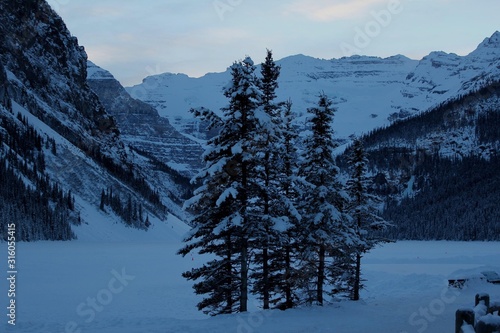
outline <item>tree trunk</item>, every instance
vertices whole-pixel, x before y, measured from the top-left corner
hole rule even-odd
[[[242,247],[241,252],[241,275],[240,298],[240,312],[247,312],[248,294],[248,243],[247,239],[243,236],[241,247]]]
[[[269,303],[270,303],[269,281],[269,276],[268,249],[264,247],[263,252],[263,309],[269,309],[270,307]]]
[[[360,289],[360,281],[361,259],[361,254],[358,249],[358,251],[356,254],[355,278],[354,284],[353,295],[352,299],[355,301],[359,300],[360,296],[359,297]],[[361,219],[359,215],[357,218],[357,232],[358,238],[361,238],[360,234],[361,224]],[[358,196],[358,208],[361,204],[361,198],[362,197]]]
[[[321,243],[319,250],[319,262],[318,269],[317,290],[317,301],[319,305],[323,305],[323,290],[325,271],[325,246]]]
[[[292,292],[291,283],[291,269],[290,247],[288,246],[286,247],[285,260],[285,295],[286,299],[285,304],[287,309],[289,309],[293,308]]]
[[[226,285],[228,288],[228,290],[226,290],[226,298],[227,308],[226,313],[232,313],[233,309],[232,285],[233,281],[232,280],[232,271],[233,267],[232,262],[232,250],[231,235],[229,234],[226,241],[227,241],[228,250],[227,252],[226,273],[228,277],[228,281],[226,281]]]
[[[263,255],[263,305],[263,309],[269,309],[270,297],[269,274],[270,276],[269,267],[269,252],[268,248],[269,246],[269,242],[267,239],[264,244]],[[269,163],[270,159],[270,154],[267,150],[265,157],[265,188],[269,190],[270,182],[270,178],[271,172]],[[263,193],[264,199],[264,215],[269,217],[269,211],[270,201],[269,196],[267,192]],[[269,237],[270,231],[268,226],[265,227],[266,235],[263,237]],[[269,136],[265,145],[268,146],[269,144]]]
[[[356,257],[355,277],[353,293],[353,300],[356,301],[360,299],[359,292],[360,294],[360,276],[361,258],[361,254],[357,252]]]
[[[249,225],[248,210],[248,170],[249,167],[247,162],[241,160],[241,202],[243,213],[243,219],[241,233],[241,260],[240,264],[241,268],[240,304],[240,312],[247,312],[248,292],[248,229]],[[247,121],[247,112],[244,108],[242,111],[242,137],[246,139]]]

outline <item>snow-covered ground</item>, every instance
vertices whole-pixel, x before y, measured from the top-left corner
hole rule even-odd
[[[16,326],[7,325],[8,285],[6,278],[0,280],[2,319],[0,332],[30,332],[43,333],[80,332],[103,333],[190,332],[197,333],[233,332],[237,333],[294,332],[333,332],[337,333],[372,332],[453,332],[455,311],[459,308],[474,306],[474,295],[479,292],[489,293],[493,300],[500,300],[500,286],[478,281],[472,283],[462,290],[447,287],[447,278],[456,275],[471,274],[486,270],[500,271],[500,242],[400,242],[379,247],[364,257],[363,268],[366,287],[359,302],[341,302],[322,307],[306,307],[282,312],[278,310],[261,311],[254,305],[249,313],[210,318],[197,311],[195,307],[200,298],[192,293],[191,284],[180,276],[182,272],[199,265],[202,259],[196,256],[181,257],[175,254],[181,245],[180,240],[187,227],[173,217],[165,223],[156,221],[154,228],[146,232],[128,229],[118,224],[97,224],[78,227],[76,231],[80,239],[73,242],[17,243]],[[2,269],[7,276],[7,243],[0,243],[0,258],[4,257]]]

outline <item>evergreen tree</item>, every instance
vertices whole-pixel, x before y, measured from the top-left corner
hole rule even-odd
[[[280,68],[276,66],[272,58],[272,53],[268,50],[266,62],[261,64],[261,78],[258,83],[262,96],[262,105],[263,117],[260,117],[257,130],[259,134],[252,148],[255,156],[259,156],[261,163],[255,165],[252,176],[256,186],[258,186],[256,196],[257,202],[254,208],[254,217],[259,219],[259,229],[257,234],[253,235],[254,240],[250,247],[255,248],[255,255],[252,261],[255,265],[256,270],[252,276],[254,282],[253,292],[261,295],[264,309],[270,309],[270,268],[269,257],[275,242],[276,234],[273,229],[273,223],[271,215],[271,207],[274,194],[273,192],[275,183],[273,159],[276,145],[279,139],[276,135],[276,116],[275,91]]]
[[[57,148],[56,144],[55,139],[52,139],[51,142],[52,146],[51,144],[51,151],[54,156],[58,155],[57,154]]]
[[[273,58],[272,50],[267,50],[265,62],[261,64],[261,78],[258,83],[260,89],[262,93],[262,105],[265,111],[271,118],[275,122],[279,121],[280,111],[280,106],[273,101],[277,98],[276,91],[279,85],[278,82],[279,74],[280,76],[281,67],[276,64]]]
[[[124,218],[127,224],[130,225],[132,224],[133,220],[133,206],[131,194],[129,194],[128,197],[124,212]]]
[[[74,198],[71,193],[71,190],[69,190],[66,197],[67,204],[67,208],[71,210],[75,209],[74,208]]]
[[[369,185],[367,175],[366,177],[368,161],[366,157],[361,139],[355,139],[353,143],[351,153],[348,158],[348,163],[351,171],[350,178],[347,182],[347,190],[350,198],[348,206],[348,211],[353,220],[353,227],[357,237],[356,239],[357,243],[353,244],[351,256],[354,262],[351,269],[351,275],[352,283],[350,286],[351,300],[359,300],[359,292],[362,287],[361,280],[361,259],[363,254],[373,248],[382,239],[377,239],[374,235],[374,231],[385,229],[389,224],[380,215],[379,205],[383,202],[379,197],[368,192]]]
[[[29,125],[25,117],[19,114],[16,120],[11,114],[0,113],[0,127],[3,143],[0,147],[0,238],[4,239],[8,238],[7,225],[16,222],[16,239],[21,241],[52,240],[68,240],[76,237],[71,230],[71,223],[76,224],[78,212],[74,211],[74,199],[70,191],[66,193],[57,183],[53,183],[45,172],[45,158],[42,149],[44,141],[35,128]],[[28,180],[30,186],[26,185]]]
[[[140,223],[142,224],[144,221],[144,225],[147,229],[149,227],[147,226],[143,217],[143,208],[142,203],[139,203],[138,210],[138,218]]]
[[[209,147],[203,156],[207,166],[194,179],[203,183],[195,192],[194,196],[187,205],[197,213],[192,222],[194,226],[193,232],[184,240],[187,244],[178,252],[185,255],[196,248],[200,254],[211,253],[217,257],[203,266],[183,274],[189,280],[202,280],[194,285],[195,292],[199,294],[210,294],[197,307],[213,315],[238,311],[242,312],[247,311],[249,266],[250,257],[249,250],[250,238],[259,227],[257,219],[253,219],[252,202],[255,197],[255,191],[251,181],[252,170],[257,163],[253,151],[253,141],[257,135],[257,121],[255,112],[261,104],[261,97],[254,74],[255,68],[253,61],[249,57],[231,66],[232,82],[224,89],[224,94],[229,100],[229,105],[222,109],[223,117],[220,123],[212,113],[193,111],[202,115],[212,115],[207,119],[212,119],[211,127],[221,124],[219,135],[208,141]]]
[[[338,257],[337,252],[342,250],[347,244],[352,243],[355,236],[353,230],[349,228],[349,220],[344,211],[347,200],[342,185],[339,180],[339,170],[335,163],[333,151],[337,146],[333,139],[332,123],[335,110],[330,99],[323,93],[319,97],[318,106],[308,109],[310,115],[311,133],[305,140],[303,154],[299,174],[302,178],[301,210],[302,220],[299,232],[299,241],[302,246],[300,267],[302,274],[303,284],[306,294],[306,302],[323,305],[324,287],[326,283],[335,279],[337,274],[336,270],[338,262],[333,261],[331,265],[327,267],[327,256]]]
[[[279,286],[283,284],[284,275],[283,251],[286,235],[286,230],[290,228],[288,216],[290,211],[296,211],[290,201],[284,193],[282,183],[285,176],[284,162],[285,147],[283,142],[284,136],[284,124],[281,115],[281,105],[275,102],[280,67],[275,64],[271,51],[267,49],[267,55],[265,61],[261,66],[261,77],[258,83],[262,95],[260,108],[256,112],[258,121],[256,131],[257,135],[254,139],[251,147],[253,155],[256,159],[256,163],[251,172],[251,182],[255,198],[252,202],[252,219],[258,221],[258,227],[252,235],[251,249],[254,254],[252,262],[254,264],[252,277],[254,285],[252,291],[262,299],[264,309],[269,309],[272,304],[281,303],[284,296],[280,295]]]
[[[294,290],[297,289],[297,282],[298,270],[295,269],[294,263],[296,259],[298,246],[297,237],[297,232],[300,228],[301,217],[296,207],[298,203],[297,180],[298,155],[296,146],[298,135],[292,124],[293,118],[291,100],[281,104],[282,112],[281,132],[280,134],[282,139],[276,153],[277,157],[276,165],[279,165],[281,174],[279,175],[280,183],[279,190],[282,195],[281,199],[278,204],[274,209],[282,215],[281,219],[289,223],[281,223],[282,227],[279,231],[278,248],[270,258],[270,266],[273,274],[271,286],[274,291],[274,298],[271,302],[281,309],[288,309],[296,306],[297,295],[294,294]]]

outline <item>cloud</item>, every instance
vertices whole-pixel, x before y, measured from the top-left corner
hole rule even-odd
[[[158,0],[141,1],[131,0],[46,0],[55,5],[71,31],[85,47],[91,60],[110,71],[125,85],[137,84],[146,76],[161,72],[182,72],[197,77],[208,72],[223,71],[235,61],[248,54],[258,61],[265,57],[265,48],[272,48],[276,59],[298,53],[329,59],[337,55],[339,42],[352,40],[356,28],[364,29],[367,22],[374,20],[372,12],[387,9],[390,3],[399,1],[405,10],[398,17],[370,46],[366,51],[373,55],[386,56],[399,53],[415,57],[424,55],[432,50],[441,49],[452,52],[472,50],[482,39],[498,29],[498,12],[500,0],[483,0],[480,6],[468,0],[287,0],[280,1],[258,0],[249,1],[221,0],[221,3],[231,4],[231,10],[226,11],[222,21],[213,5],[214,1]]]
[[[289,15],[291,14],[300,15],[314,21],[327,22],[336,19],[351,19],[355,17],[362,16],[368,13],[370,8],[378,4],[381,5],[386,4],[389,0],[344,0],[338,1],[324,0],[312,2],[307,0],[297,0],[286,8],[285,13]]]

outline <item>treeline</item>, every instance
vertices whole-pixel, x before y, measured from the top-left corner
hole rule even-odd
[[[136,147],[129,147],[138,154],[148,158],[151,169],[163,172],[169,175],[169,177],[177,186],[175,194],[171,193],[171,199],[178,204],[182,204],[179,199],[187,199],[192,196],[192,194],[194,187],[191,183],[189,178],[178,171],[172,168],[163,162],[159,160],[156,156],[146,151],[139,149]]]
[[[500,197],[500,156],[493,156],[489,161],[476,157],[466,157],[460,160],[453,160],[442,158],[438,156],[427,156],[417,168],[416,173],[417,181],[426,185],[420,187],[419,193],[413,197],[406,197],[399,203],[395,200],[388,200],[384,214],[385,219],[392,221],[395,227],[387,230],[384,235],[395,239],[430,240],[500,240],[500,206],[498,201]]]
[[[0,234],[3,239],[7,239],[7,224],[16,223],[16,239],[25,241],[48,240],[69,240],[75,238],[70,225],[79,223],[79,213],[75,210],[74,199],[70,192],[65,192],[58,184],[51,181],[45,171],[45,160],[43,147],[52,143],[38,135],[36,130],[22,116],[18,115],[19,125],[11,118],[4,116],[0,117]]]
[[[105,212],[107,207],[111,208],[113,212],[121,218],[127,225],[142,229],[147,229],[151,224],[149,220],[149,216],[144,216],[144,211],[142,203],[132,198],[130,194],[126,200],[122,200],[119,195],[113,192],[112,188],[108,188],[107,190],[102,190],[100,201],[100,209]]]
[[[500,108],[488,111],[480,115],[477,121],[476,130],[476,135],[478,139],[481,144],[498,141],[500,141]]]
[[[131,186],[134,190],[134,191],[142,196],[160,212],[165,212],[166,208],[163,204],[159,193],[157,190],[153,190],[142,175],[137,175],[134,171],[134,166],[130,164],[119,164],[112,158],[104,154],[98,149],[91,152],[91,157],[118,179]]]
[[[0,146],[2,168],[2,196],[4,204],[1,208],[2,237],[6,237],[7,223],[19,223],[17,239],[26,241],[43,240],[67,240],[75,238],[69,224],[80,224],[79,213],[74,211],[74,199],[70,191],[65,193],[58,184],[51,181],[49,177],[45,172],[46,164],[44,151],[50,151],[53,155],[57,155],[57,147],[54,139],[42,137],[28,122],[26,118],[19,113],[17,117],[18,122],[6,116],[1,117]],[[102,192],[100,204],[102,210],[109,206],[127,225],[141,229],[146,229],[150,226],[149,217],[145,215],[142,203],[132,199],[131,195],[126,199],[122,200],[118,194],[109,189]],[[164,212],[165,208],[161,202],[159,193],[151,189],[143,177],[136,177],[131,169],[126,169],[105,155],[96,152],[93,157],[104,166],[113,174],[124,180],[149,201],[156,208]]]
[[[383,236],[393,239],[429,240],[434,239],[459,240],[499,240],[500,209],[498,205],[499,192],[499,169],[497,148],[500,142],[500,83],[494,82],[478,90],[444,103],[428,111],[407,119],[398,121],[385,128],[377,129],[361,138],[367,147],[369,160],[367,166],[372,178],[371,191],[385,198],[384,218],[392,222],[395,227],[387,229]],[[478,142],[478,147],[474,151],[477,156],[467,156],[457,154],[453,159],[439,155],[439,140],[434,148],[418,146],[418,140],[432,133],[444,133],[465,127],[471,127],[475,129],[476,138],[469,138],[470,142]],[[347,167],[345,155],[337,158],[338,163],[343,169]],[[480,157],[485,149],[489,149],[486,160]]]

